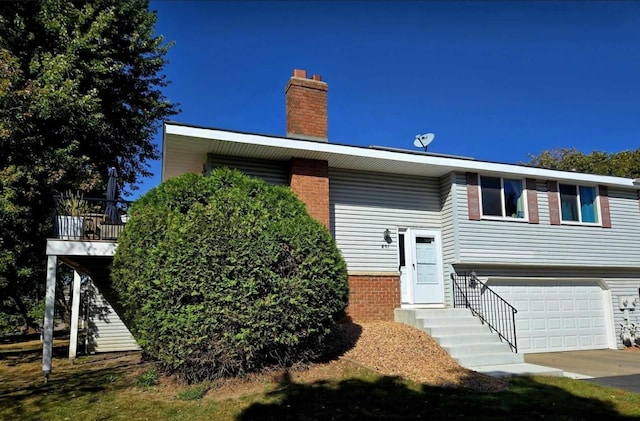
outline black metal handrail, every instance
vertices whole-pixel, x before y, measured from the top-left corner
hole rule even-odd
[[[116,241],[124,228],[128,218],[128,209],[132,202],[121,200],[108,200],[104,198],[96,198],[76,196],[75,204],[69,197],[61,196],[54,196],[55,203],[54,212],[54,238],[65,240],[85,241],[102,240]]]
[[[502,340],[509,344],[512,350],[517,353],[517,342],[516,333],[515,316],[517,309],[510,304],[477,278],[474,272],[464,272],[460,273],[452,273],[451,276],[454,286],[454,307],[459,308],[469,308],[473,314],[480,318],[483,324],[487,324],[491,330],[496,332]]]

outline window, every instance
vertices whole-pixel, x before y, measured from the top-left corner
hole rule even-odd
[[[563,184],[559,184],[561,218],[563,222],[599,223],[597,203],[597,196],[595,187]]]
[[[518,179],[511,179],[496,177],[481,176],[481,189],[482,215],[487,216],[522,219],[526,218],[525,207],[525,198],[523,185],[523,181]]]

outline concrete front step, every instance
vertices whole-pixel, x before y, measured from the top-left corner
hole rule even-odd
[[[429,316],[424,318],[421,317],[416,319],[419,323],[421,320],[424,327],[437,327],[460,326],[482,326],[480,319],[476,317],[454,317],[450,318],[444,317],[433,317]]]
[[[462,308],[439,308],[437,309],[396,309],[397,311],[406,312],[412,313],[417,318],[428,318],[432,317],[451,318],[457,317],[462,318],[467,318],[470,314],[470,310]]]
[[[451,356],[455,358],[478,354],[505,353],[512,353],[510,346],[503,342],[495,343],[494,341],[489,343],[474,343],[472,344],[466,343],[444,346],[443,347]]]
[[[499,339],[496,340],[491,333],[486,332],[478,334],[471,334],[463,336],[459,335],[449,335],[445,336],[433,337],[433,339],[437,342],[443,347],[459,345],[464,345],[468,347],[472,347],[476,344],[494,343],[501,343]]]
[[[458,326],[455,325],[451,326],[425,327],[421,329],[428,333],[433,337],[452,336],[462,336],[484,334],[490,335],[491,332],[488,326],[482,325],[474,325]]]
[[[501,341],[497,333],[493,332],[467,309],[396,309],[395,314],[396,321],[402,322],[422,330],[429,334],[461,365],[465,367],[492,366],[520,364],[524,363],[524,358],[522,354],[513,353],[509,345]]]
[[[493,365],[499,365],[520,363],[524,363],[524,359],[522,354],[518,354],[511,352],[500,352],[498,353],[482,354],[468,355],[454,358],[458,363],[464,367],[469,367]]]

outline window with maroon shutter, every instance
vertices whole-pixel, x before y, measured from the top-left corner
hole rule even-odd
[[[610,228],[611,224],[609,212],[609,206],[606,186],[598,186],[600,187],[561,183],[563,182],[548,181],[548,191],[550,222],[552,225],[563,224],[597,225],[603,227]]]
[[[501,219],[510,220],[527,221],[527,207],[525,183],[523,179],[505,178],[481,175],[480,178],[480,217],[486,219]]]
[[[560,210],[561,222],[567,223],[600,224],[599,211],[598,194],[596,188],[592,186],[584,186],[569,184],[559,183],[558,188],[560,200]]]

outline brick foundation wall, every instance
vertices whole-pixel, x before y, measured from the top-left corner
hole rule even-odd
[[[347,309],[347,313],[350,318],[355,321],[365,322],[372,321],[394,321],[394,309],[400,307],[400,276],[360,275],[349,275],[349,304]]]
[[[305,204],[307,209],[311,216],[330,229],[329,194],[329,186],[328,165],[328,161],[293,158],[290,162],[290,175],[289,184],[291,188],[296,194]]]

